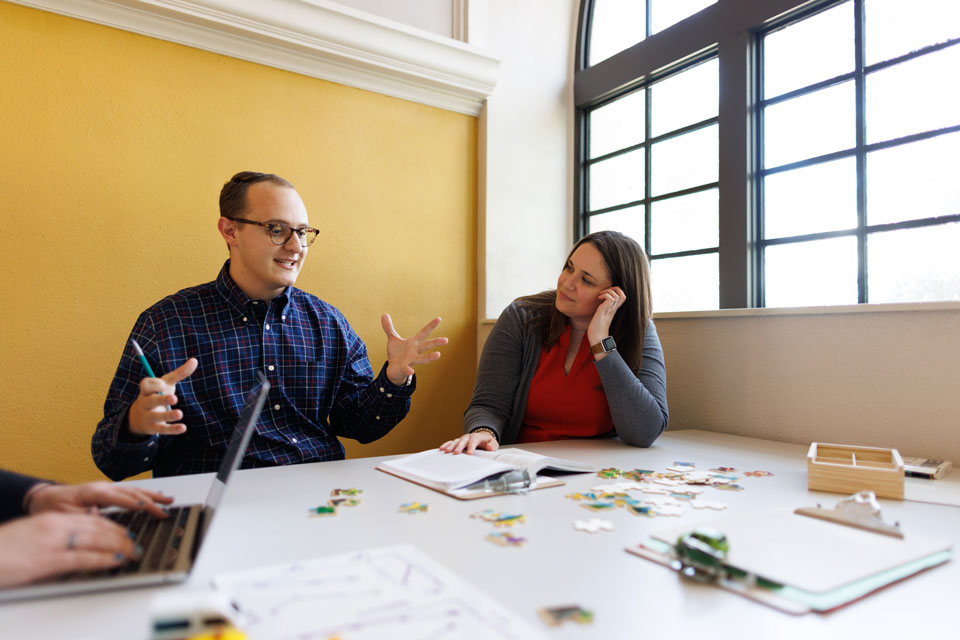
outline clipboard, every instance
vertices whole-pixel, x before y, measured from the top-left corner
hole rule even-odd
[[[925,569],[944,563],[952,558],[952,543],[911,534],[899,538],[879,531],[801,514],[789,508],[780,508],[715,519],[702,525],[724,533],[730,549],[723,562],[724,567],[747,579],[731,579],[725,576],[716,581],[717,586],[793,614],[830,611],[850,603],[872,592]],[[673,547],[678,538],[698,528],[687,525],[658,531],[638,545],[627,547],[626,551],[679,570]]]

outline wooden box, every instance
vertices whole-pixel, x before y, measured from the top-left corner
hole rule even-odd
[[[808,453],[808,489],[813,490],[851,494],[865,490],[873,491],[877,497],[885,498],[904,499],[904,465],[902,457],[896,449],[889,449],[818,443],[812,443]]]

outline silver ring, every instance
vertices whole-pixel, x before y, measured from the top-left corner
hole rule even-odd
[[[69,550],[73,550],[76,548],[77,534],[74,532],[70,532],[68,535],[66,548]]]

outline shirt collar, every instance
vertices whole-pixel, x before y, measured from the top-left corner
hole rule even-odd
[[[231,277],[229,272],[230,260],[227,258],[215,282],[216,289],[229,306],[239,313],[243,314],[248,306],[254,302],[245,294]],[[288,305],[299,291],[294,287],[287,287],[285,291],[275,299],[277,312],[282,313],[289,313],[294,305]]]

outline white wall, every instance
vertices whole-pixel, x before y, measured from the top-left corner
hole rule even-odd
[[[448,0],[337,0],[338,4],[347,6],[449,38],[456,37],[452,30],[454,1]]]
[[[486,212],[481,232],[485,237],[485,282],[481,288],[481,317],[494,318],[515,297],[553,287],[572,240],[572,123],[573,42],[579,4],[576,0],[490,0],[489,50],[501,60],[501,73],[486,112]]]

